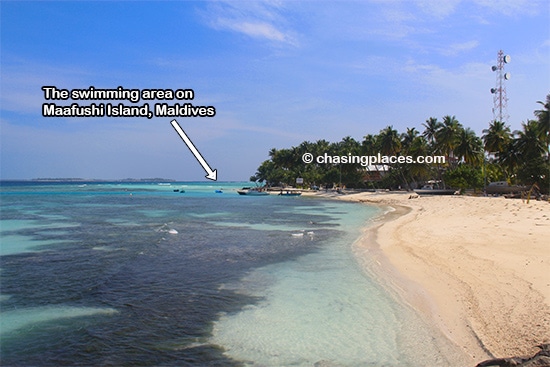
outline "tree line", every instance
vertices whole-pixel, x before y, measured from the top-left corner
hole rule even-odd
[[[297,178],[301,178],[304,186],[363,188],[400,188],[412,189],[430,180],[439,181],[443,186],[459,189],[482,189],[488,182],[499,181],[528,186],[536,185],[542,193],[548,193],[550,184],[550,157],[549,153],[550,137],[550,123],[549,119],[550,93],[544,101],[536,101],[542,107],[534,112],[535,118],[521,123],[521,130],[513,131],[502,121],[492,121],[480,137],[471,129],[463,126],[455,116],[446,115],[440,120],[431,116],[422,125],[422,132],[412,127],[400,133],[390,125],[381,130],[378,134],[368,134],[360,141],[348,136],[337,142],[318,140],[314,142],[304,141],[295,147],[279,149],[274,148],[269,151],[269,159],[262,162],[250,180],[270,186],[295,186]],[[331,156],[368,156],[380,154],[387,156],[446,156],[445,164],[408,164],[398,163],[368,166],[358,164],[319,163],[315,160],[307,165],[302,160],[303,153],[310,153],[315,157],[327,154]]]

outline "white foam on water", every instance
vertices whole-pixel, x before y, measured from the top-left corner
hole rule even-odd
[[[118,218],[106,218],[105,221],[112,224],[120,226],[124,226],[133,227],[141,226],[141,224],[137,222],[129,221],[124,219]]]
[[[162,218],[169,217],[174,214],[174,211],[168,210],[163,210],[159,209],[157,210],[142,210],[138,211],[147,217],[152,218]]]
[[[211,218],[220,217],[225,218],[230,216],[232,214],[229,212],[223,212],[219,211],[221,212],[205,213],[186,213],[186,216],[193,218]]]
[[[219,221],[214,223],[216,226],[232,228],[244,228],[263,231],[278,231],[299,230],[303,230],[305,226],[301,225],[278,224],[266,223],[247,223],[241,222],[241,223],[225,221]]]

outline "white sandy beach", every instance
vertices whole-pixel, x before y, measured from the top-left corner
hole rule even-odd
[[[537,350],[536,345],[550,340],[550,203],[532,200],[529,204],[521,200],[489,197],[449,196],[417,196],[410,193],[361,193],[336,196],[340,199],[394,207],[394,211],[365,231],[365,236],[356,245],[360,256],[376,256],[377,271],[405,301],[436,324],[448,338],[462,348],[471,359],[472,365],[491,357],[504,357],[534,354]]]

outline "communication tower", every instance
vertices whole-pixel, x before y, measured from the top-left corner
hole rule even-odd
[[[511,57],[508,55],[504,55],[504,53],[501,49],[498,53],[497,61],[497,65],[492,67],[492,71],[496,72],[496,84],[494,88],[490,88],[493,95],[493,120],[507,123],[508,118],[507,109],[507,104],[508,100],[506,90],[505,81],[510,79],[510,73],[504,71],[504,66],[511,61]]]

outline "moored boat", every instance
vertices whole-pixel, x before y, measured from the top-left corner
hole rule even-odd
[[[281,196],[299,196],[303,193],[299,190],[293,189],[281,189],[278,195]]]
[[[507,194],[518,193],[529,190],[524,186],[514,186],[510,185],[505,181],[498,181],[496,182],[492,182],[487,186],[485,190],[487,195],[496,195]]]
[[[270,194],[262,188],[257,187],[253,188],[248,187],[244,187],[236,192],[240,195],[259,196],[265,196]]]
[[[458,190],[450,189],[442,189],[436,188],[435,189],[433,185],[425,185],[420,189],[415,189],[414,192],[420,195],[454,195],[457,191]]]

